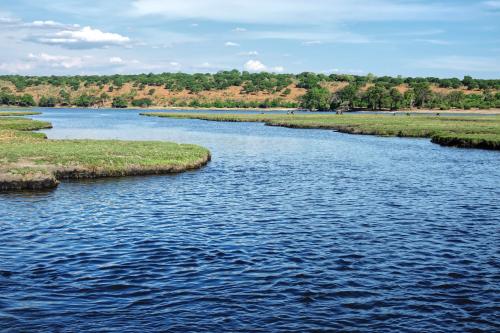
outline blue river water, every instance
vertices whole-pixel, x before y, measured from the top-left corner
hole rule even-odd
[[[142,117],[135,110],[45,110],[36,118],[51,121],[55,128],[45,131],[50,138],[95,138],[139,140],[163,140],[200,144],[210,149],[214,160],[201,170],[175,175],[63,182],[57,189],[39,193],[0,194],[0,331],[13,332],[197,332],[262,331],[435,332],[492,332],[500,330],[500,152],[439,147],[426,139],[385,138],[344,134],[323,130],[303,130],[269,127],[256,123],[229,123]]]

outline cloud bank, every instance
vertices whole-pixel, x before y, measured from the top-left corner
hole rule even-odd
[[[185,0],[181,1],[173,0],[134,0],[133,5],[133,15],[160,15],[170,19],[194,19],[229,22],[251,23],[286,24],[311,24],[350,21],[384,21],[388,20],[399,21],[415,20],[424,21],[439,18],[464,17],[467,13],[462,11],[456,6],[450,6],[443,3],[435,3],[411,1],[389,0],[275,0],[271,1],[265,0],[242,1],[224,0]]]

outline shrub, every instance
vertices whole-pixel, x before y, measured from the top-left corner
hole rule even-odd
[[[38,104],[38,106],[43,107],[52,107],[56,106],[57,102],[57,101],[55,97],[48,97],[42,96],[39,101]]]
[[[123,97],[115,97],[112,102],[112,107],[115,108],[126,108],[128,107],[128,103],[126,99]]]
[[[151,99],[147,98],[142,98],[140,99],[136,99],[132,101],[132,105],[135,107],[148,107],[152,105],[153,103],[153,101]]]

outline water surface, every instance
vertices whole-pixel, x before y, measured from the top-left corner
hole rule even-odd
[[[53,122],[54,129],[46,131],[50,138],[93,138],[172,141],[202,144],[212,151],[213,161],[202,170],[177,175],[64,182],[56,190],[40,193],[0,194],[0,330],[16,332],[35,331],[89,332],[160,331],[354,331],[367,332],[482,331],[500,331],[499,310],[500,153],[496,152],[439,147],[424,139],[383,138],[342,134],[324,130],[301,130],[271,127],[256,123],[229,123],[138,117],[139,111],[75,110],[43,110],[44,114],[35,118]]]

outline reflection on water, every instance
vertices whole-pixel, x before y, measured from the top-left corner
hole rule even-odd
[[[341,134],[330,131],[277,128],[254,123],[227,123],[138,117],[138,111],[75,110],[47,110],[36,118],[52,121],[55,128],[45,132],[52,138],[94,138],[177,141],[201,144],[211,149],[214,160],[203,170],[178,175],[65,182],[55,191],[34,194],[18,193],[0,195],[1,226],[0,245],[0,329],[18,331],[125,331],[129,330],[216,331],[309,331],[314,330],[379,332],[498,330],[499,252],[498,232],[500,216],[500,177],[498,152],[444,148],[423,139],[382,138]]]

